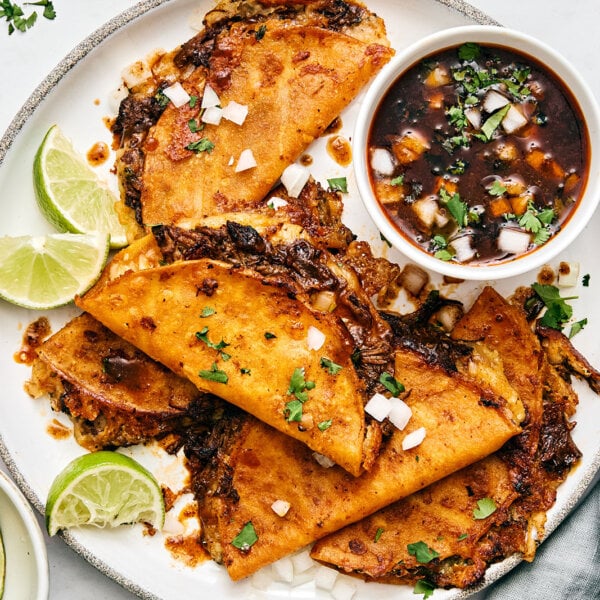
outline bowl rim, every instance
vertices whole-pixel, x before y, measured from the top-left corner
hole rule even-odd
[[[592,217],[600,201],[600,108],[590,88],[578,71],[565,57],[543,41],[515,29],[492,25],[463,25],[442,30],[424,37],[398,52],[376,76],[368,87],[359,108],[353,133],[353,167],[360,197],[370,216],[388,242],[407,258],[429,270],[444,275],[466,280],[491,280],[517,276],[540,267],[548,263],[567,248],[579,235]],[[587,129],[589,140],[589,170],[585,188],[577,210],[570,216],[567,227],[558,232],[549,242],[525,255],[494,264],[460,264],[435,258],[407,240],[391,223],[381,208],[373,193],[367,169],[367,146],[366,142],[374,112],[391,85],[405,72],[424,58],[439,51],[459,45],[466,42],[503,46],[531,56],[550,70],[568,87],[579,105]]]
[[[33,509],[17,486],[4,471],[0,470],[0,493],[5,496],[15,512],[20,521],[27,533],[31,549],[31,554],[28,550],[26,559],[34,562],[37,577],[34,600],[47,600],[49,592],[49,567],[45,540]],[[7,563],[12,560],[10,555],[12,549],[10,542],[4,534],[4,544],[7,557]],[[6,593],[11,590],[6,587],[4,591]]]

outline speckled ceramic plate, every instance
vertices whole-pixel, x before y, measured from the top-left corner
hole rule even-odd
[[[77,47],[54,69],[23,107],[0,142],[1,235],[44,232],[50,229],[37,212],[31,181],[31,165],[36,148],[49,126],[56,122],[84,153],[97,141],[111,141],[102,117],[115,114],[111,93],[119,86],[121,69],[158,48],[173,48],[193,35],[189,17],[196,10],[206,11],[213,3],[209,0],[148,0],[109,22]],[[145,536],[138,527],[109,530],[77,530],[63,536],[68,544],[104,573],[143,598],[177,600],[190,597],[192,589],[200,597],[235,599],[254,597],[285,598],[330,598],[310,581],[294,587],[277,585],[259,593],[249,581],[231,583],[224,569],[209,560],[194,569],[173,558],[165,548],[162,535]],[[0,400],[0,453],[28,498],[41,511],[52,480],[70,459],[83,452],[71,438],[59,440],[47,433],[52,420],[63,418],[52,413],[46,400],[34,401],[23,392],[23,386],[30,369],[15,362],[12,356],[19,347],[25,326],[41,315],[1,303],[0,308],[0,377],[4,385]],[[369,0],[368,5],[385,19],[391,41],[397,50],[439,29],[472,23],[494,24],[492,20],[467,4],[456,0]],[[574,437],[584,456],[581,464],[559,491],[557,503],[548,516],[549,533],[562,521],[588,487],[600,465],[600,403],[585,386],[578,385],[580,403]],[[360,201],[351,169],[340,168],[327,154],[324,138],[315,142],[309,151],[314,158],[312,172],[319,181],[347,175],[350,192],[346,198],[345,221],[360,238],[370,241],[374,250],[402,264],[403,259],[386,248]],[[591,232],[600,230],[600,215],[596,216],[582,237],[560,259],[580,261],[583,273],[590,273],[592,282],[600,281],[600,237]],[[411,587],[356,583],[356,600],[373,600],[384,596],[393,600],[414,599]],[[591,318],[588,326],[576,337],[576,345],[593,364],[600,365],[600,325]],[[577,318],[590,317],[596,311],[592,287],[572,290],[581,297],[572,304]],[[161,473],[163,459],[159,452],[136,448],[131,452],[155,473]],[[443,290],[469,304],[487,281]],[[485,586],[513,568],[519,561],[514,557],[490,568]],[[342,114],[343,134],[350,138],[360,97]],[[510,293],[520,284],[528,285],[536,278],[533,272],[518,280],[506,280],[496,286],[503,293]],[[55,330],[78,311],[72,307],[54,311],[48,314]],[[467,592],[437,590],[436,599],[465,597]],[[107,165],[103,172],[116,190],[116,182]]]

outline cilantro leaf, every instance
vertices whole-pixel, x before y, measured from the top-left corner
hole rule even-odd
[[[332,419],[329,419],[318,423],[318,425],[317,425],[320,431],[324,431],[331,427],[332,423]]]
[[[544,325],[555,329],[562,330],[564,323],[572,317],[573,311],[572,307],[566,301],[577,298],[576,296],[572,297],[561,297],[559,289],[555,286],[551,285],[545,285],[537,283],[533,283],[532,288],[545,305],[547,310],[542,317],[540,322]]]
[[[494,181],[488,190],[488,193],[493,196],[500,196],[507,192],[507,188],[498,180],[494,180]]]
[[[413,594],[423,594],[423,599],[426,600],[432,595],[435,589],[435,585],[426,580],[422,579],[422,580],[417,581],[413,590]]]
[[[387,372],[382,372],[379,378],[379,382],[389,391],[395,396],[396,396],[403,392],[405,388],[403,384],[395,379],[391,374]]]
[[[323,356],[320,360],[320,366],[326,369],[330,374],[335,375],[342,370],[342,366],[334,362],[330,359]]]
[[[568,336],[570,340],[572,338],[583,329],[588,322],[587,318],[585,318],[573,323],[570,329]]]
[[[486,518],[493,514],[497,509],[495,501],[492,498],[486,497],[477,501],[477,508],[473,510],[473,518],[477,520],[481,520]]]
[[[327,179],[328,185],[331,191],[338,191],[342,193],[348,193],[347,181],[346,177],[335,178]]]
[[[217,343],[211,342],[208,338],[208,334],[209,328],[205,326],[203,329],[195,334],[197,339],[205,343],[208,347],[216,350],[221,352],[221,355],[224,360],[231,358],[229,354],[221,351],[230,345],[230,344],[221,339],[221,341]]]
[[[210,370],[200,370],[197,375],[207,380],[225,384],[228,382],[228,375],[223,371],[218,369],[216,363],[213,363]]]
[[[486,120],[481,127],[481,131],[488,141],[491,140],[494,133],[499,126],[509,110],[512,105],[508,104],[501,108],[494,113],[489,117]]]
[[[301,421],[303,413],[303,401],[297,399],[287,402],[285,406],[284,415],[288,422],[297,422]]]
[[[295,421],[300,421],[302,417],[302,406],[308,399],[308,392],[316,387],[314,382],[305,380],[304,368],[295,368],[290,380],[288,391],[288,395],[294,395],[295,399],[286,403],[284,413],[285,418],[288,422]]]
[[[383,535],[384,529],[381,527],[379,527],[376,531],[375,535],[374,536],[374,542],[377,543],[381,537],[382,533]]]
[[[404,175],[402,174],[394,178],[390,181],[390,185],[393,186],[399,186],[403,185],[404,181]]]
[[[207,138],[200,138],[200,139],[187,145],[185,148],[195,153],[205,152],[209,153],[213,150],[215,146],[213,142],[212,142]]]
[[[206,306],[205,308],[204,306],[200,315],[201,318],[205,318],[213,315],[216,314],[216,309],[212,308],[213,307]]]
[[[419,540],[419,542],[408,544],[407,547],[408,553],[416,558],[417,562],[425,564],[438,557],[439,553],[433,549],[428,546],[425,542]]]
[[[462,201],[459,194],[457,193],[450,195],[445,188],[442,187],[439,192],[441,200],[444,202],[450,213],[457,223],[460,229],[464,227],[468,224],[468,207],[466,203]]]
[[[471,42],[467,42],[459,47],[458,52],[458,56],[461,60],[470,61],[477,59],[480,56],[481,50],[480,46],[478,44]]]
[[[239,549],[243,552],[248,552],[252,545],[253,545],[258,541],[258,537],[255,529],[251,521],[248,521],[244,526],[238,535],[232,540],[231,544],[235,547]]]

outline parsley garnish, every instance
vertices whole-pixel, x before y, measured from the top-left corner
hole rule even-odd
[[[327,179],[328,184],[331,191],[338,191],[342,193],[348,193],[347,181],[346,177],[340,177],[338,178]]]
[[[185,148],[196,153],[205,152],[210,153],[214,148],[215,144],[207,138],[202,138],[198,140],[187,145]]]
[[[328,370],[329,374],[335,375],[342,370],[342,366],[333,362],[330,358],[322,357],[320,360],[320,366]]]
[[[0,18],[4,18],[8,24],[8,34],[11,35],[16,30],[24,32],[32,27],[37,20],[38,14],[35,10],[30,14],[26,16],[21,6],[8,0],[0,0]],[[56,12],[52,1],[48,0],[40,0],[36,2],[26,2],[25,5],[43,7],[43,17],[49,20],[53,20],[56,16]]]
[[[198,376],[208,380],[216,382],[225,384],[228,382],[228,378],[227,374],[223,371],[218,369],[216,363],[213,363],[210,370],[201,370],[198,372]]]
[[[495,501],[492,498],[486,497],[477,501],[477,508],[473,510],[473,518],[477,520],[481,520],[486,518],[493,514],[497,509]]]
[[[427,546],[426,542],[420,541],[419,542],[408,544],[407,547],[408,553],[416,558],[417,562],[425,564],[438,557],[439,557],[439,553],[435,550]]]
[[[239,549],[243,552],[248,552],[252,545],[258,541],[258,537],[254,527],[251,521],[248,521],[244,526],[238,535],[232,540],[231,544],[235,547]]]
[[[568,297],[561,297],[558,287],[550,285],[544,285],[533,282],[532,287],[535,292],[544,303],[547,309],[540,321],[542,325],[556,329],[561,330],[566,322],[572,317],[573,311],[572,307],[566,301],[577,298],[576,296]]]
[[[395,396],[396,396],[403,392],[405,388],[403,384],[395,379],[390,373],[386,372],[382,372],[379,378],[379,382],[389,391]]]

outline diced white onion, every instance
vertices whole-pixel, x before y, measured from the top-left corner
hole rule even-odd
[[[295,575],[303,573],[312,568],[315,564],[312,558],[311,558],[308,550],[303,550],[293,555],[292,554],[291,558],[293,565]]]
[[[558,271],[559,273],[557,283],[559,287],[574,287],[577,283],[579,275],[580,266],[578,262],[565,262],[560,263]]]
[[[314,459],[321,467],[328,468],[332,468],[335,464],[336,463],[329,458],[319,453],[315,452],[314,451],[312,455]]]
[[[295,198],[299,197],[302,190],[310,177],[309,171],[299,165],[292,163],[284,170],[281,176],[281,182],[284,186],[289,196]]]
[[[213,106],[204,110],[201,117],[201,121],[205,123],[215,125],[219,125],[220,122],[223,115],[223,110],[217,106]]]
[[[348,579],[340,577],[338,578],[331,591],[331,594],[334,600],[351,600],[354,596],[356,592],[356,588],[355,584]]]
[[[233,122],[238,125],[242,125],[247,117],[248,111],[248,106],[240,104],[234,101],[230,101],[223,109],[223,118]]]
[[[389,414],[392,409],[392,405],[389,399],[381,393],[375,393],[369,400],[365,406],[364,411],[380,422],[384,420]]]
[[[328,591],[332,590],[338,576],[338,572],[331,568],[327,567],[323,565],[319,565],[316,569],[314,577],[314,580],[316,588],[321,589]]]
[[[445,332],[451,332],[458,321],[463,315],[463,311],[460,305],[454,304],[447,304],[438,311],[436,315],[436,319],[441,325]]]
[[[119,108],[122,101],[128,96],[129,92],[128,87],[124,84],[122,84],[117,88],[110,94],[108,103],[111,113],[118,113]]]
[[[440,210],[436,197],[432,195],[431,195],[418,199],[413,203],[412,208],[418,218],[423,226],[428,229],[432,227]]]
[[[412,410],[405,402],[398,398],[392,397],[390,401],[392,407],[388,415],[389,420],[397,429],[402,430],[406,427],[412,415]]]
[[[472,240],[472,236],[467,234],[453,239],[450,244],[455,251],[455,259],[459,262],[466,262],[470,260],[475,256],[476,252],[471,245]]]
[[[398,280],[401,286],[411,294],[418,297],[423,289],[429,282],[429,274],[422,268],[412,263],[407,263],[404,268]]]
[[[235,172],[241,172],[253,168],[257,166],[257,164],[251,149],[244,149],[241,153],[235,168]]]
[[[481,113],[479,109],[472,107],[470,107],[464,110],[465,116],[469,122],[475,129],[480,129],[482,121],[482,117]]]
[[[385,176],[389,176],[393,175],[395,166],[393,157],[389,151],[383,148],[376,148],[371,151],[370,161],[371,167],[376,173]]]
[[[278,209],[288,205],[288,201],[282,198],[275,196],[273,196],[268,200],[267,205],[274,210],[278,210]]]
[[[512,105],[505,116],[502,121],[502,126],[504,130],[507,134],[511,134],[525,126],[528,122],[524,115],[518,108]]]
[[[121,78],[125,84],[129,89],[133,88],[142,83],[151,77],[152,73],[147,62],[140,60],[126,67],[121,73]]]
[[[172,85],[168,87],[163,89],[164,96],[167,96],[174,106],[178,108],[186,104],[190,101],[190,96],[180,83],[177,82]]]
[[[309,350],[319,350],[323,345],[326,339],[326,335],[314,326],[309,326],[307,334],[307,342]]]
[[[209,84],[206,84],[204,90],[201,104],[201,108],[204,109],[220,105],[220,100],[217,94]]]
[[[336,307],[336,296],[334,292],[329,290],[317,292],[311,300],[312,306],[317,310],[324,312],[332,312]]]
[[[410,433],[403,439],[402,444],[402,449],[406,451],[419,445],[422,443],[426,436],[426,431],[424,427],[421,427]]]
[[[233,166],[234,162],[235,164],[235,159],[233,155],[232,155],[229,160],[228,162],[228,166]]]
[[[498,236],[497,243],[498,248],[502,251],[513,254],[521,254],[527,251],[530,243],[530,234],[524,231],[505,227],[506,228],[502,228]]]
[[[181,536],[185,533],[185,528],[183,524],[179,518],[179,514],[172,510],[166,512],[163,526],[161,532],[162,530],[163,535],[169,537]]]
[[[272,503],[271,508],[278,516],[283,517],[287,514],[291,506],[289,502],[282,500],[277,500]]]
[[[490,90],[485,97],[482,105],[484,110],[488,113],[492,113],[501,108],[507,105],[510,101],[507,97],[495,90]]]
[[[273,582],[273,572],[270,566],[260,569],[251,575],[251,584],[253,588],[263,591],[267,590]]]
[[[285,556],[272,564],[273,578],[277,581],[288,583],[292,583],[294,577],[294,573],[293,564],[289,556]]]

